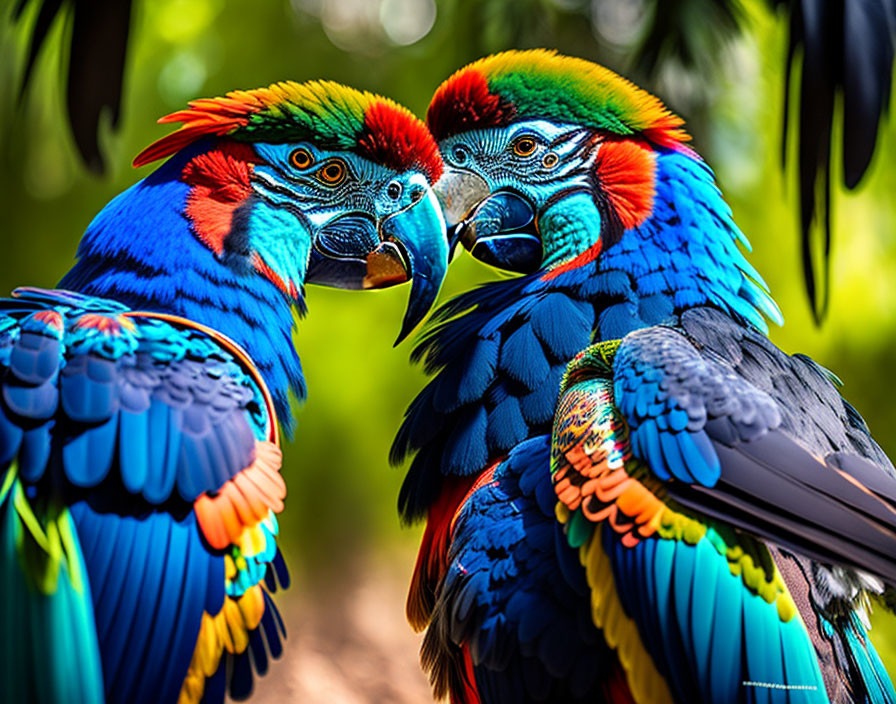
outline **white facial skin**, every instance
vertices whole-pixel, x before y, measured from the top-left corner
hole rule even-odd
[[[392,216],[409,209],[432,191],[423,173],[411,170],[400,173],[348,151],[323,150],[307,142],[279,144],[257,143],[252,145],[263,162],[255,165],[250,179],[255,196],[248,224],[250,246],[282,280],[299,288],[305,279],[312,246],[330,257],[363,262],[365,253],[374,249],[382,239],[379,227]],[[329,272],[326,284],[355,287],[362,285],[358,271],[343,279]],[[429,223],[437,229],[444,228],[444,223]],[[434,204],[433,212],[441,214]]]
[[[308,143],[293,144],[253,144],[254,148],[267,163],[257,165],[254,170],[254,189],[262,198],[278,204],[299,204],[303,216],[314,226],[321,226],[338,214],[345,214],[353,211],[383,218],[408,206],[429,186],[424,175],[416,172],[406,172],[402,174],[350,152],[321,150]],[[304,150],[309,160],[307,166],[297,166],[293,156],[297,150]],[[326,179],[333,176],[338,176],[330,182]]]
[[[466,132],[441,141],[439,147],[446,164],[452,168],[477,174],[483,178],[491,191],[510,190],[527,198],[538,211],[559,189],[591,188],[590,174],[597,150],[593,138],[593,131],[569,124],[556,124],[542,120],[531,120],[518,123],[506,128],[491,128]]]

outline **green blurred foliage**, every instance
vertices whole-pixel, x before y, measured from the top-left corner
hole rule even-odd
[[[699,38],[690,50],[694,66],[666,62],[655,75],[644,75],[633,57],[650,3],[567,0],[439,0],[432,28],[420,40],[400,47],[389,37],[425,32],[431,0],[267,0],[251,3],[234,0],[136,0],[120,132],[102,135],[111,172],[102,180],[87,175],[74,152],[63,114],[61,25],[39,64],[36,82],[20,104],[16,98],[25,49],[22,28],[10,27],[11,1],[0,4],[0,199],[4,252],[0,260],[0,291],[19,285],[53,286],[72,263],[79,236],[104,203],[150,170],[132,171],[129,161],[142,147],[168,131],[154,121],[192,98],[289,79],[328,78],[389,95],[422,115],[434,88],[455,69],[485,53],[509,47],[546,46],[606,63],[657,93],[688,119],[696,148],[715,169],[738,222],[756,248],[751,260],[766,278],[788,322],[771,336],[784,350],[808,353],[844,379],[843,393],[863,413],[880,443],[895,457],[896,306],[896,215],[895,122],[885,128],[870,174],[856,194],[834,194],[833,301],[829,318],[820,330],[812,324],[799,270],[795,180],[780,170],[780,132],[786,28],[757,0],[742,3],[749,30],[735,39]],[[308,287],[309,317],[299,323],[296,337],[311,395],[299,412],[299,429],[284,462],[290,497],[282,522],[287,553],[297,575],[335,573],[340,564],[380,547],[415,544],[419,529],[401,531],[394,506],[403,471],[388,466],[388,449],[406,406],[425,381],[420,370],[407,365],[410,343],[391,349],[407,295],[407,288],[365,295]],[[451,267],[442,298],[498,276],[463,255]],[[410,27],[389,24],[397,17],[416,18]],[[896,648],[884,643],[890,662],[896,662]]]

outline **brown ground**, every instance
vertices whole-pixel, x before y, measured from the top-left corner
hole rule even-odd
[[[409,573],[390,571],[388,562],[380,562],[376,565],[363,565],[348,573],[344,572],[325,586],[296,585],[277,598],[288,629],[288,638],[283,657],[274,663],[267,676],[257,682],[249,704],[269,704],[291,702],[306,704],[419,704],[433,701],[428,685],[419,667],[418,654],[421,637],[411,630],[404,617],[404,604]]]

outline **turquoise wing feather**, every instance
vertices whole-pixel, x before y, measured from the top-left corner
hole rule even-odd
[[[858,616],[863,609],[863,589],[839,604],[846,614],[832,615],[826,641],[816,631],[819,615],[834,607],[805,594],[834,576],[830,563],[869,569],[893,584],[896,552],[896,482],[883,466],[871,473],[872,460],[853,452],[849,461],[822,458],[788,435],[790,420],[776,395],[753,384],[715,351],[697,345],[682,330],[649,327],[617,342],[596,344],[573,362],[565,380],[554,429],[552,467],[560,517],[589,574],[595,623],[605,630],[609,643],[628,643],[629,682],[636,700],[804,702],[855,701],[891,703],[896,695]],[[822,561],[813,573],[797,578],[786,553],[761,541],[762,537],[800,552],[811,573],[809,558]],[[650,698],[632,679],[637,668],[649,678],[662,678],[670,690]],[[836,666],[851,678],[847,689],[831,675]],[[864,584],[873,590],[876,581],[871,577]],[[856,475],[870,479],[872,491]]]

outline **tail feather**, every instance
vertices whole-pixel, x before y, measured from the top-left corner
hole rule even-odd
[[[896,694],[889,676],[868,635],[859,610],[863,608],[858,595],[849,596],[846,591],[839,598],[833,594],[828,582],[818,580],[811,560],[774,546],[769,546],[777,567],[809,632],[817,661],[821,669],[827,694],[833,704],[896,704]]]
[[[25,494],[12,468],[8,473],[0,494],[0,640],[0,701],[73,702],[101,703],[104,699],[102,673],[91,594],[76,530],[67,508],[55,509],[51,506],[32,506]]]
[[[869,704],[896,704],[896,692],[884,665],[869,638],[865,628],[857,615],[854,611],[846,618],[847,622],[839,629],[847,646],[847,652],[852,667],[864,687],[865,702]]]

